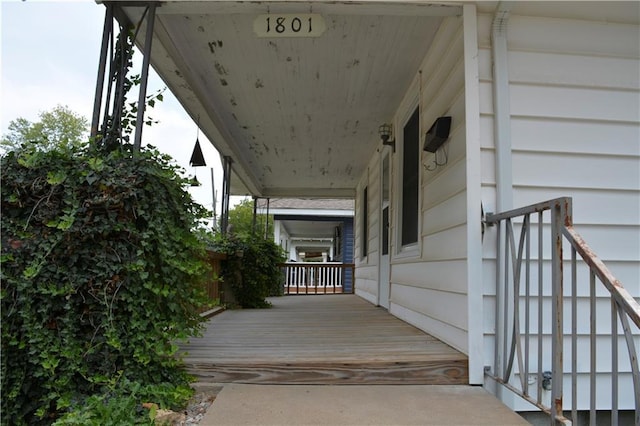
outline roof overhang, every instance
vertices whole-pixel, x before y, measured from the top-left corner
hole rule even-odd
[[[356,186],[374,152],[382,146],[377,131],[381,123],[391,121],[402,98],[413,80],[443,18],[461,14],[461,5],[421,1],[263,1],[259,2],[170,0],[159,3],[156,13],[151,54],[152,66],[221,155],[232,160],[231,194],[266,197],[317,197],[354,198]],[[312,15],[324,21],[325,29],[320,35],[311,37],[266,37],[254,28],[268,17],[286,16],[290,21],[297,15],[306,18]],[[129,22],[142,22],[145,2],[116,2]],[[137,43],[142,47],[145,32],[143,23]]]

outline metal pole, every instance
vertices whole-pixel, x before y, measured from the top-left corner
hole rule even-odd
[[[502,307],[504,302],[503,294],[505,285],[504,270],[503,266],[505,262],[503,257],[502,240],[505,226],[501,220],[497,223],[496,262],[496,275],[495,302],[496,306],[495,311],[494,353],[494,377],[502,378],[503,369],[502,362],[503,362],[502,351],[503,346],[502,341],[502,335],[504,320]]]
[[[554,421],[563,415],[563,298],[563,265],[562,228],[566,215],[566,211],[562,202],[557,202],[551,208],[552,226],[551,250],[552,256],[552,316],[554,323],[552,327],[552,352],[553,360],[552,379],[551,402],[551,416]]]
[[[106,66],[106,60],[109,41],[113,33],[113,4],[107,2],[103,31],[98,73],[97,77],[92,118],[90,133],[90,137],[92,141],[96,138],[98,130],[102,101]]]
[[[256,232],[257,218],[257,197],[254,196],[253,199],[253,209],[252,224],[252,228],[251,230],[252,234],[255,234]]]
[[[543,359],[543,319],[542,315],[543,309],[543,298],[544,290],[543,285],[544,281],[543,268],[543,214],[541,210],[538,214],[538,254],[537,258],[538,264],[538,303],[537,307],[538,317],[537,338],[538,346],[537,357],[538,355],[537,369],[538,373],[537,382],[537,402],[539,407],[542,403]]]
[[[265,234],[264,238],[267,239],[268,237],[269,216],[270,202],[270,198],[267,198],[267,204],[266,217]]]
[[[146,95],[148,79],[148,75],[151,51],[151,47],[153,36],[153,31],[155,19],[156,3],[151,3],[148,5],[147,28],[143,56],[143,61],[140,87],[138,103],[138,108],[136,122],[136,129],[134,143],[134,150],[137,151],[141,149],[141,141],[144,122],[144,115],[146,103]]]
[[[227,229],[226,216],[227,206],[228,200],[226,196],[226,183],[228,179],[227,168],[227,157],[223,157],[223,181],[222,194],[221,217],[221,233],[226,236]]]
[[[217,223],[216,222],[216,194],[214,178],[214,170],[215,169],[211,168],[211,174],[212,196],[212,209],[213,213],[212,224],[212,229],[214,233],[216,230]]]
[[[223,158],[223,195],[222,204],[221,231],[223,235],[227,233],[228,224],[229,208],[229,202],[231,170],[231,166],[232,160],[228,155]]]

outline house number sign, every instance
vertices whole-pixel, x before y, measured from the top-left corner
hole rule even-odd
[[[254,21],[253,27],[254,31],[258,37],[318,37],[323,34],[326,28],[324,18],[318,14],[264,14],[257,17]]]

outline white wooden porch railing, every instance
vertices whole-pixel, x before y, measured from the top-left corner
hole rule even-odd
[[[353,293],[354,283],[354,264],[334,263],[304,263],[288,262],[280,265],[284,273],[284,294],[332,294]]]
[[[486,368],[486,375],[549,414],[552,425],[556,422],[578,424],[578,410],[589,409],[589,424],[596,425],[596,410],[611,409],[611,424],[618,425],[619,395],[635,403],[635,425],[640,425],[640,378],[637,350],[640,340],[640,306],[589,247],[572,226],[572,198],[560,198],[498,214],[488,214],[485,222],[490,225],[498,225],[495,344],[494,364]],[[570,256],[563,257],[563,244],[569,248]],[[580,401],[588,400],[588,407],[578,407],[580,393]],[[570,399],[563,390],[564,384],[570,387]],[[531,216],[537,216],[537,223],[532,223]],[[550,250],[545,257],[545,243]],[[514,228],[520,228],[519,238]],[[544,285],[551,282],[551,290]],[[610,303],[602,304],[608,298]],[[565,279],[570,285],[565,287]]]

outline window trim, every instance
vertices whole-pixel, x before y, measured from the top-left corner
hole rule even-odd
[[[391,208],[392,204],[392,176],[391,172],[392,156],[389,148],[382,152],[380,163],[380,239],[381,243],[380,252],[381,256],[391,256],[393,250],[392,247],[393,238],[392,233],[392,215],[393,209]],[[387,216],[385,222],[385,209]],[[385,174],[385,162],[387,170]]]
[[[419,224],[420,206],[419,200],[420,188],[420,159],[419,155],[420,135],[420,112],[417,107],[402,127],[403,137],[402,169],[401,178],[401,201],[402,208],[400,226],[401,247],[408,247],[418,243],[420,234]],[[415,156],[405,151],[407,144],[411,144],[411,149],[415,151]],[[407,132],[412,136],[415,134],[416,138],[405,139]],[[405,208],[410,206],[410,210]]]
[[[397,230],[394,234],[395,248],[393,251],[393,258],[399,260],[410,258],[416,258],[421,256],[422,244],[421,242],[422,238],[421,228],[422,224],[422,167],[418,166],[418,209],[417,226],[418,230],[417,241],[403,246],[402,241],[401,228],[403,203],[401,195],[402,191],[403,162],[402,160],[404,153],[404,130],[396,132],[395,136],[397,152],[395,156],[395,165],[398,170],[397,176],[393,185],[396,192],[400,196],[394,197],[395,212],[394,217],[396,221]],[[406,104],[406,105],[396,117],[395,124],[395,128],[402,129],[411,118],[415,111],[418,110],[419,131],[418,134],[421,134],[421,123],[420,116],[421,112],[417,93],[414,98]],[[421,153],[420,151],[415,154],[421,159]],[[418,148],[420,148],[420,141],[418,141]]]

